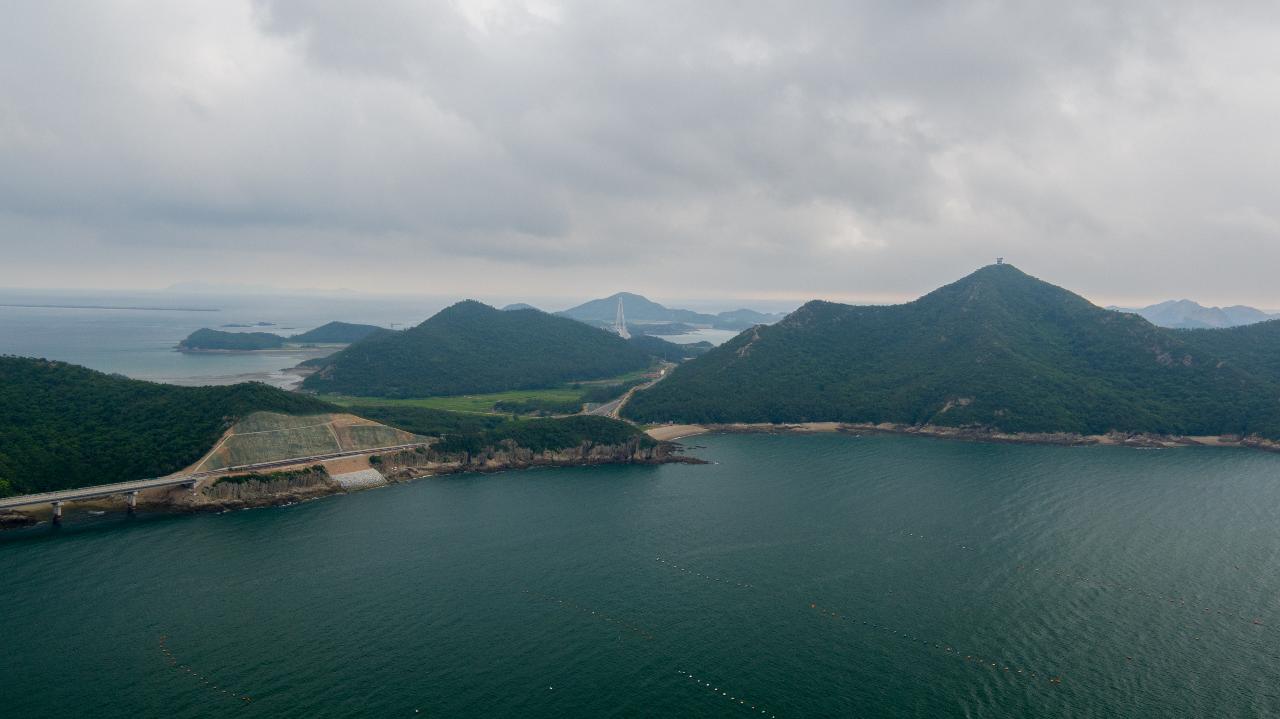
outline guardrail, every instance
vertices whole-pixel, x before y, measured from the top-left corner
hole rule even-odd
[[[353,450],[276,460],[266,462],[233,466],[193,474],[139,480],[4,498],[0,498],[0,509],[47,504],[54,505],[55,517],[60,517],[60,505],[64,502],[90,499],[121,494],[130,495],[131,508],[137,492],[148,489],[188,485],[194,486],[201,480],[215,476],[315,462],[429,446],[431,442],[422,442],[360,450]]]

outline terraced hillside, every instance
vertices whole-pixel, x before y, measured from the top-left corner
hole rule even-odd
[[[234,424],[211,451],[198,462],[190,467],[190,471],[207,471],[229,467],[340,452],[375,448],[427,441],[427,438],[349,414],[333,413],[299,416],[259,411]]]
[[[312,415],[336,409],[317,399],[254,383],[217,387],[179,387],[132,380],[64,363],[32,358],[0,357],[0,496],[41,492],[162,476],[185,467],[203,455],[236,420],[259,411]]]

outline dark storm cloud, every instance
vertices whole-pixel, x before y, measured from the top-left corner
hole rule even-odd
[[[1280,260],[1280,153],[1272,136],[1280,118],[1278,12],[1267,3],[850,3],[383,2],[372,4],[262,0],[254,3],[21,5],[0,30],[0,232],[11,262],[0,283],[18,284],[73,246],[96,278],[107,261],[121,284],[178,281],[194,261],[255,282],[276,280],[303,253],[312,277],[372,290],[430,273],[449,290],[527,287],[532,294],[572,286],[588,293],[626,287],[669,294],[902,296],[929,289],[1001,254],[1040,275],[1106,300],[1194,295],[1203,300],[1280,304],[1267,270]],[[157,282],[130,268],[144,255],[174,276]]]

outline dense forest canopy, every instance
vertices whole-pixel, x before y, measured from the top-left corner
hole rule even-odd
[[[622,445],[634,440],[641,446],[651,446],[657,443],[634,426],[619,420],[594,415],[575,415],[567,417],[507,421],[481,432],[447,435],[435,449],[444,453],[462,451],[474,453],[507,441],[536,452],[562,450],[587,444],[596,445]]]
[[[376,334],[327,358],[315,373],[304,381],[305,389],[353,395],[392,397],[420,397],[552,387],[572,380],[586,380],[616,376],[647,367],[651,360],[646,352],[611,333],[572,320],[529,309],[502,311],[474,301],[463,301],[444,310],[414,328],[396,333]]]
[[[311,330],[286,338],[288,342],[297,343],[324,343],[347,344],[356,342],[376,333],[388,333],[392,331],[374,325],[360,324],[333,321]]]
[[[0,357],[0,493],[22,494],[162,476],[185,467],[204,455],[235,420],[258,410],[300,414],[334,411],[332,406],[313,397],[290,393],[257,382],[218,387],[180,387],[127,379],[60,362],[29,358]]]
[[[202,328],[192,333],[178,344],[179,350],[204,350],[247,351],[267,349],[276,349],[284,346],[286,339],[276,334],[264,332],[230,332],[206,328]]]
[[[68,364],[33,358],[0,357],[0,497],[163,476],[191,465],[213,447],[223,432],[238,420],[259,410],[301,415],[341,411],[312,396],[286,392],[256,382],[218,387],[181,387],[133,380]],[[362,405],[353,409],[361,416],[420,435],[441,437],[445,451],[477,451],[509,440],[533,450],[560,449],[587,444],[621,444],[634,440],[646,446],[652,442],[629,424],[608,418],[580,416],[541,420],[514,421],[505,416],[468,414],[419,407],[390,405]]]
[[[197,330],[179,343],[178,348],[182,350],[213,350],[246,351],[281,348],[288,344],[328,343],[337,344],[350,344],[366,338],[377,333],[390,333],[391,331],[372,325],[356,324],[334,321],[308,331],[288,337],[266,332],[230,332],[205,328]]]
[[[807,304],[776,325],[755,328],[675,370],[670,378],[633,397],[623,413],[641,421],[742,422],[850,421],[985,427],[1008,431],[1102,433],[1114,431],[1201,435],[1253,433],[1280,438],[1280,321],[1226,330],[1172,330],[1156,327],[1137,315],[1105,310],[1072,293],[1029,276],[1009,265],[992,265],[910,303],[894,306],[851,306],[815,301]]]
[[[655,358],[670,362],[678,363],[700,355],[709,350],[713,346],[708,342],[704,341],[682,344],[670,342],[659,337],[642,334],[635,334],[628,340],[632,345],[648,355]]]
[[[431,408],[392,404],[362,404],[347,409],[359,416],[415,434],[436,437],[452,435],[481,433],[509,421],[505,415],[466,413]]]

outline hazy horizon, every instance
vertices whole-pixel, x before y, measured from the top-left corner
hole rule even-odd
[[[598,295],[540,295],[511,294],[382,292],[344,288],[254,286],[196,282],[157,287],[106,288],[102,287],[24,287],[0,286],[0,305],[4,304],[4,295],[19,296],[23,294],[58,296],[93,295],[165,297],[199,299],[273,297],[368,300],[428,300],[438,308],[467,299],[474,299],[496,307],[524,302],[549,312],[565,310],[588,301],[628,291],[668,307],[707,312],[725,311],[746,308],[763,312],[786,313],[813,299],[850,304],[897,304],[912,301],[937,288],[931,287],[914,294],[873,297],[850,295],[797,295],[792,297],[760,295],[752,297],[710,296],[658,296],[634,289],[624,288],[603,292]],[[1139,309],[1163,303],[1189,300],[1208,308],[1247,306],[1267,312],[1280,312],[1280,308],[1234,301],[1213,303],[1172,293],[1162,297],[1118,300],[1085,297],[1097,306],[1106,308]],[[957,280],[966,275],[958,275],[942,284]],[[1051,278],[1037,276],[1042,280],[1056,284]],[[1071,287],[1063,287],[1070,291],[1079,293]]]

